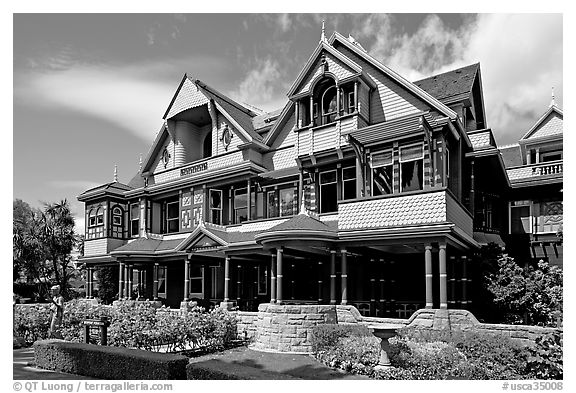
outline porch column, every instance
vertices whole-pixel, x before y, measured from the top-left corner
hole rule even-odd
[[[86,271],[86,299],[90,299],[91,293],[91,268],[88,267]]]
[[[390,302],[390,306],[392,310],[396,310],[396,300],[395,296],[397,292],[396,291],[396,279],[395,281],[396,273],[395,260],[390,260],[388,263],[388,287],[387,285],[388,296],[387,296]]]
[[[347,252],[344,248],[341,251],[341,287],[342,293],[341,302],[342,306],[347,304]]]
[[[330,264],[330,304],[336,304],[336,251],[331,249],[330,254],[330,259],[331,257]]]
[[[276,252],[277,266],[277,303],[281,303],[283,299],[282,286],[282,280],[283,276],[282,272],[283,272],[282,268],[283,260],[283,247],[279,247]]]
[[[247,202],[248,200],[247,207],[247,221],[251,221],[252,219],[251,197],[251,192],[252,184],[250,179],[248,179],[247,182]]]
[[[447,285],[446,262],[446,244],[439,244],[439,275],[440,283],[439,287],[440,291],[440,309],[447,309]]]
[[[387,261],[381,257],[379,260],[380,268],[378,272],[379,276],[378,283],[379,281],[379,295],[380,307],[382,312],[382,316],[385,316],[388,309],[388,313],[393,311],[392,307],[387,307],[386,284],[386,274],[390,272],[390,269],[387,268]]]
[[[450,277],[448,280],[449,285],[450,299],[448,302],[452,308],[456,308],[456,257],[452,255],[449,257],[448,272],[450,273]]]
[[[290,275],[289,273],[290,279],[290,296],[291,300],[294,300],[295,298],[295,282],[294,278],[295,274],[295,265],[292,263],[290,266]]]
[[[159,279],[158,274],[159,276],[159,263],[154,263],[153,272],[153,300],[158,300],[158,293]]]
[[[322,273],[323,262],[322,261],[318,261],[318,303],[321,304],[323,300],[322,292],[323,286]]]
[[[470,168],[471,172],[470,177],[471,177],[470,190],[470,202],[469,204],[471,213],[474,215],[475,209],[475,169],[474,158],[472,158],[470,162],[471,167]]]
[[[426,282],[425,287],[426,291],[426,301],[425,308],[433,308],[433,294],[432,287],[433,283],[432,268],[432,246],[429,244],[425,244],[425,274]]]
[[[337,101],[337,112],[336,117],[339,117],[340,115],[340,111],[342,110],[341,105],[341,99],[340,86],[338,85],[336,85],[336,91],[337,97],[336,95]]]
[[[314,107],[313,96],[310,96],[310,104],[309,102],[310,108],[310,125],[314,123]],[[319,111],[320,113],[320,108]]]
[[[119,300],[123,299],[124,295],[124,264],[123,262],[119,262],[119,285],[118,298]]]
[[[124,289],[123,296],[124,294],[124,299],[128,299],[130,298],[129,285],[129,267],[128,263],[125,263],[124,266]]]
[[[467,286],[467,285],[469,281],[467,277],[467,257],[462,255],[461,260],[461,286],[462,292],[461,294],[462,298],[461,305],[462,303],[462,308],[466,309],[471,301],[468,301]]]
[[[132,292],[132,288],[133,270],[133,266],[134,265],[130,264],[128,265],[127,266],[127,273],[128,277],[127,286],[127,298],[130,299],[131,299]]]
[[[276,254],[272,252],[271,259],[271,303],[275,303],[276,301],[276,291],[277,289],[276,284],[277,286],[276,279]]]
[[[368,270],[370,273],[370,316],[376,316],[376,280],[375,276],[377,275],[377,265],[375,259],[371,257]]]
[[[230,258],[228,255],[226,258],[225,256],[224,271],[224,300],[222,300],[226,303],[229,302],[229,292],[230,272]]]
[[[138,270],[138,293],[139,297],[145,297],[143,296],[144,290],[144,272],[141,267]]]
[[[242,285],[241,276],[242,271],[241,269],[241,265],[239,264],[238,263],[237,267],[236,294],[237,305],[238,307],[240,306],[241,296],[241,289],[242,291],[241,283]]]
[[[189,301],[189,277],[190,265],[190,261],[187,257],[185,260],[184,271],[184,300],[185,302]]]
[[[354,110],[359,113],[360,112],[358,96],[359,85],[358,81],[355,81],[354,84]]]

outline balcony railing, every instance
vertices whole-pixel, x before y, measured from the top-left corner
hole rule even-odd
[[[507,169],[508,178],[513,182],[518,181],[531,180],[538,177],[547,176],[552,177],[561,176],[563,173],[563,160],[555,161],[521,166]]]

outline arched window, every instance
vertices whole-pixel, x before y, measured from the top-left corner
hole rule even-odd
[[[203,144],[203,158],[207,158],[212,156],[212,133],[211,131],[205,136]]]
[[[104,221],[104,217],[103,208],[101,207],[97,209],[96,214],[96,226],[101,225],[103,225]]]
[[[122,226],[123,224],[123,212],[121,208],[117,206],[112,209],[112,224],[115,226]]]
[[[93,209],[92,208],[89,212],[88,226],[91,227],[97,226],[96,225],[96,211]]]
[[[323,123],[329,123],[335,120],[337,109],[337,92],[335,86],[330,86],[323,92],[321,101],[322,105],[321,104],[322,109]]]

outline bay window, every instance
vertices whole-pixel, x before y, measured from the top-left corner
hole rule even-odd
[[[210,221],[212,224],[222,225],[222,191],[220,190],[211,189],[209,192],[209,199]]]
[[[140,209],[139,203],[134,203],[130,205],[130,236],[133,237],[137,237],[139,234]]]
[[[166,232],[170,233],[179,232],[179,201],[174,201],[172,202],[167,202],[166,207]]]

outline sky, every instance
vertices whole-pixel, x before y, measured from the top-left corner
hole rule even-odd
[[[112,181],[116,164],[119,181],[127,184],[138,170],[140,155],[145,156],[162,124],[162,118],[184,74],[200,80],[235,99],[268,111],[282,108],[287,101],[286,92],[318,44],[323,19],[328,37],[336,30],[345,36],[351,35],[377,59],[412,81],[480,61],[487,121],[500,145],[515,143],[548,108],[553,87],[557,105],[563,108],[563,14],[166,14],[54,14],[13,14],[13,196],[36,206],[66,198],[70,201],[80,229],[84,227],[83,206],[75,198],[86,189]]]

